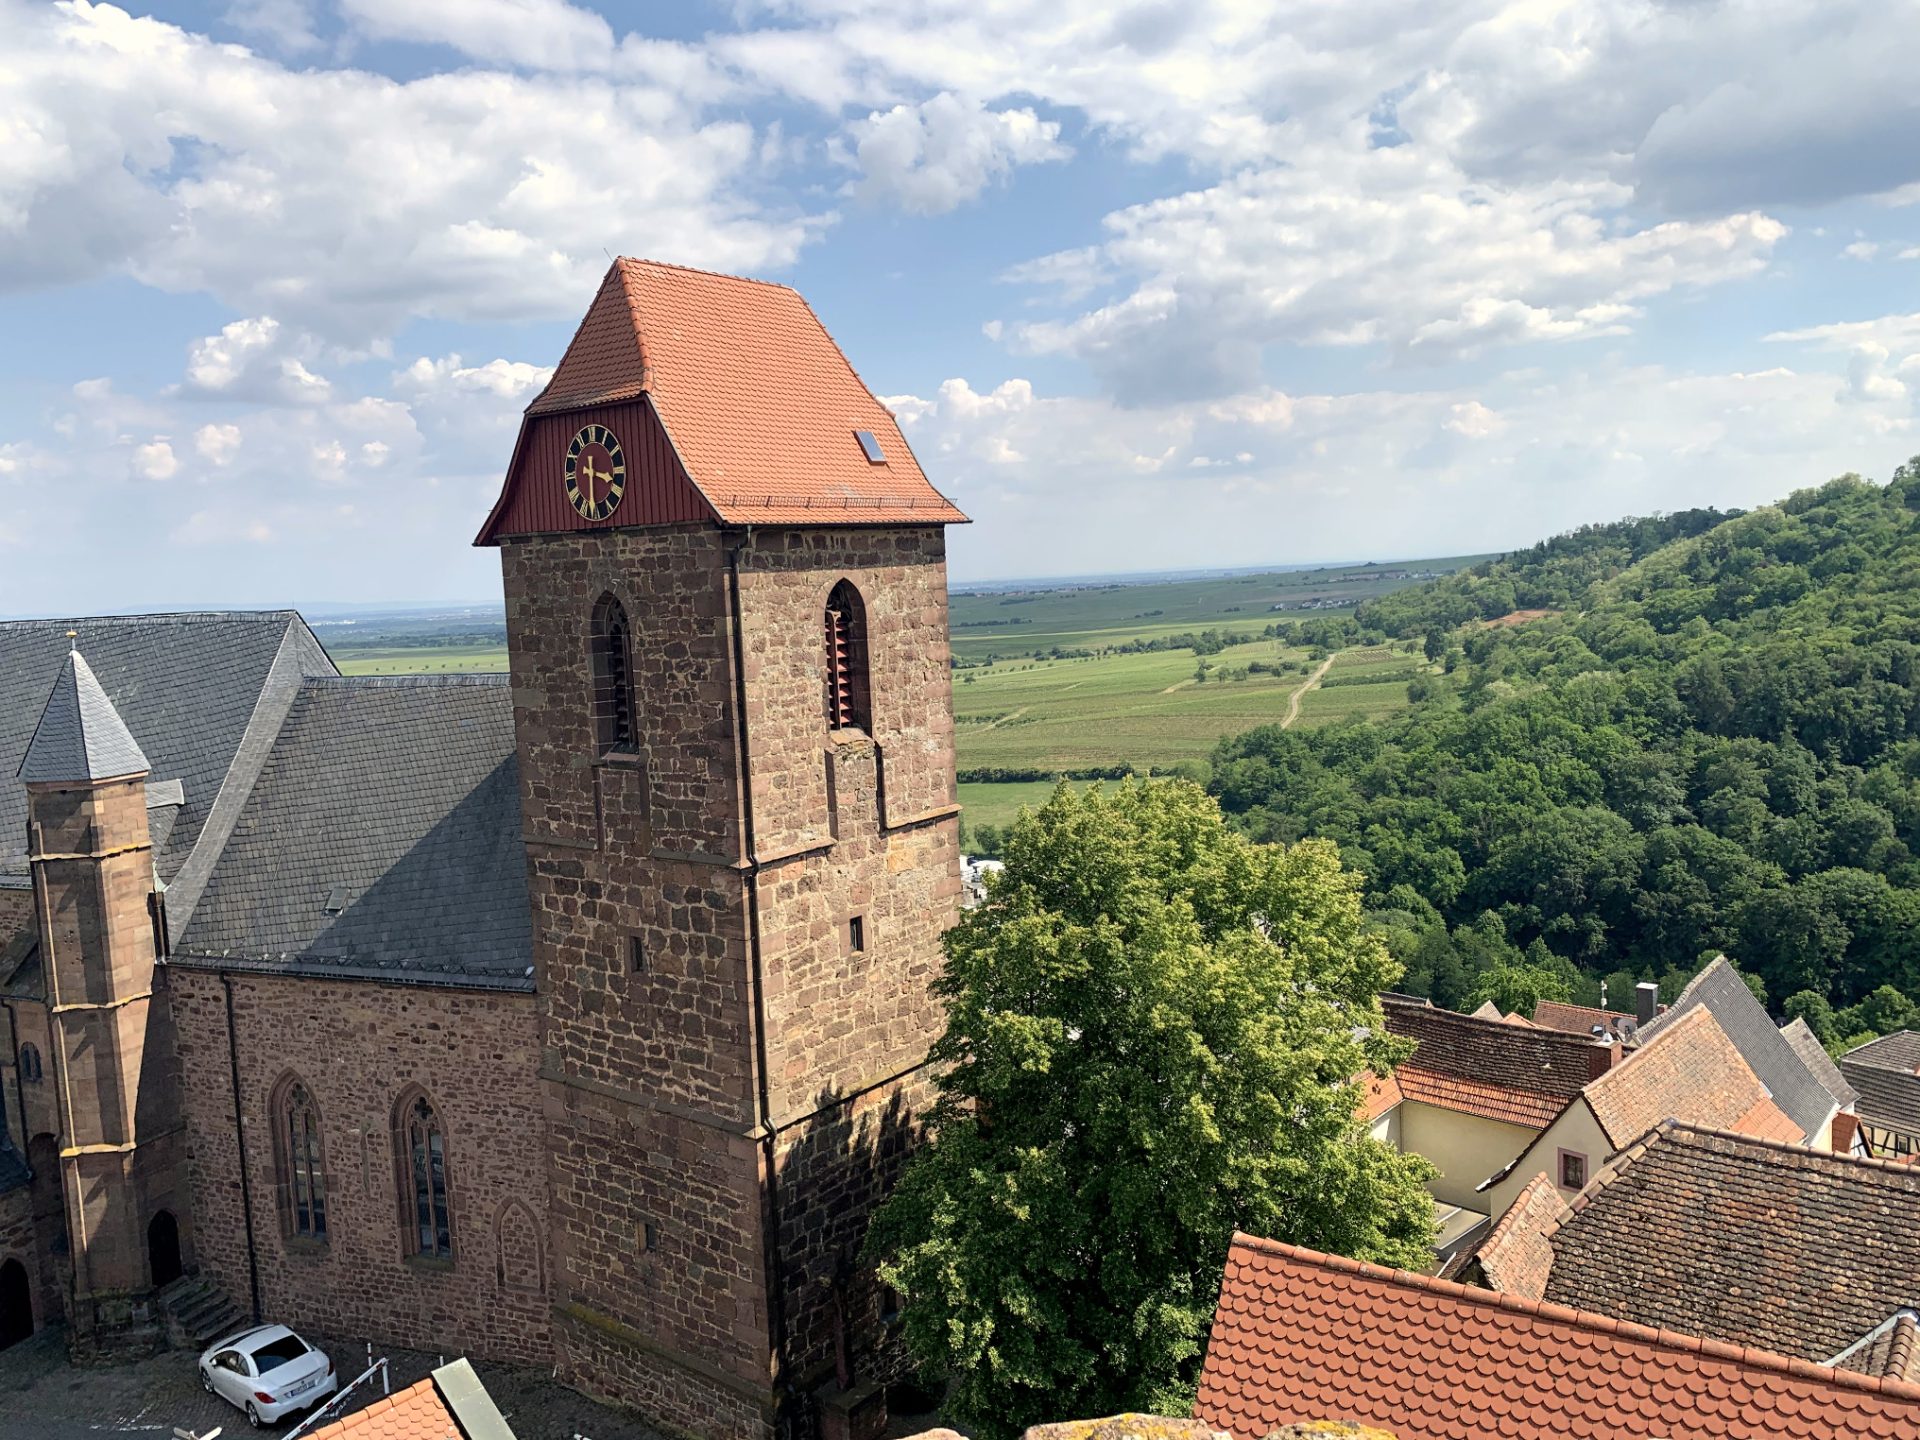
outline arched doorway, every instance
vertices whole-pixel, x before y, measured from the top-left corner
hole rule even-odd
[[[155,1214],[148,1227],[147,1238],[152,1284],[158,1289],[182,1277],[182,1267],[177,1223],[170,1211],[162,1210]]]
[[[32,1336],[34,1326],[28,1273],[20,1260],[10,1258],[0,1265],[0,1350]]]

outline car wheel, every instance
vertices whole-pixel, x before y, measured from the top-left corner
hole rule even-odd
[[[264,1423],[254,1403],[250,1402],[245,1406],[246,1416],[251,1427],[257,1429],[262,1428]]]

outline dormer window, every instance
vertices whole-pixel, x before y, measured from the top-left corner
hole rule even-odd
[[[844,579],[832,588],[825,611],[825,710],[830,729],[871,729],[864,606],[856,589]]]

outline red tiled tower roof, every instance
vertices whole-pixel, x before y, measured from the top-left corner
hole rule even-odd
[[[690,478],[724,524],[964,523],[968,517],[930,485],[893,415],[869,390],[805,300],[791,287],[623,257],[615,261],[548,385],[528,407],[528,418],[648,396]],[[877,464],[865,455],[855,431],[870,431],[885,459]]]
[[[1920,1433],[1920,1385],[1868,1376],[1397,1271],[1238,1234],[1230,1252],[1194,1414],[1240,1440],[1257,1440],[1287,1422],[1329,1418],[1385,1427],[1402,1440],[1558,1440],[1568,1437],[1644,1440],[1685,1435],[1691,1440],[1777,1440],[1781,1437],[1904,1437]]]

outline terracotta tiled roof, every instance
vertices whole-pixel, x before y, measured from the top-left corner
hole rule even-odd
[[[1553,1180],[1544,1171],[1529,1181],[1478,1249],[1475,1259],[1479,1273],[1490,1289],[1536,1300],[1546,1295],[1554,1255],[1546,1233],[1566,1213],[1567,1206]]]
[[[364,1409],[308,1433],[307,1440],[465,1440],[460,1427],[442,1399],[431,1376]]]
[[[1912,1309],[1903,1309],[1882,1323],[1834,1360],[1835,1368],[1920,1383],[1920,1319]]]
[[[1363,1072],[1357,1081],[1363,1088],[1358,1114],[1363,1123],[1370,1123],[1403,1101],[1403,1093],[1395,1077],[1391,1074],[1382,1079],[1369,1072]]]
[[[1545,1126],[1588,1081],[1599,1053],[1590,1039],[1465,1015],[1399,996],[1382,996],[1382,1007],[1390,1033],[1417,1042],[1414,1054],[1396,1070],[1402,1090],[1408,1099],[1536,1128]]]
[[[1664,1331],[1237,1235],[1229,1256],[1194,1414],[1244,1440],[1257,1440],[1287,1422],[1323,1416],[1382,1426],[1404,1440],[1561,1440],[1568,1436],[1631,1440],[1684,1436],[1692,1440],[1776,1440],[1780,1437],[1909,1437],[1920,1432],[1920,1387]]]
[[[1645,1047],[1699,1009],[1707,1009],[1769,1092],[1774,1102],[1807,1135],[1826,1128],[1836,1100],[1751,992],[1744,977],[1725,956],[1719,956],[1689,982],[1671,1007],[1638,1030],[1638,1041]]]
[[[789,287],[623,257],[615,262],[552,379],[527,411],[538,415],[648,395],[691,478],[723,521],[732,524],[952,523],[968,518],[929,484],[893,415],[872,395],[804,299]],[[868,431],[877,439],[885,463],[870,462],[854,432]]]
[[[1662,1030],[1655,1039],[1585,1087],[1585,1098],[1610,1141],[1617,1149],[1669,1117],[1769,1138],[1795,1142],[1805,1135],[1776,1105],[1710,1010],[1702,1005]]]
[[[1591,1037],[1595,1026],[1600,1026],[1609,1033],[1623,1036],[1632,1032],[1636,1017],[1627,1013],[1545,1000],[1536,1003],[1532,1019],[1537,1026]]]
[[[1535,1129],[1545,1128],[1567,1103],[1560,1098],[1500,1084],[1439,1074],[1410,1063],[1402,1065],[1395,1073],[1403,1097],[1440,1108]]]
[[[1816,1361],[1828,1361],[1904,1306],[1920,1301],[1920,1174],[1906,1167],[1754,1139],[1731,1132],[1669,1122],[1624,1148],[1565,1209],[1534,1227],[1553,1254],[1545,1298],[1653,1326],[1668,1327]]]

